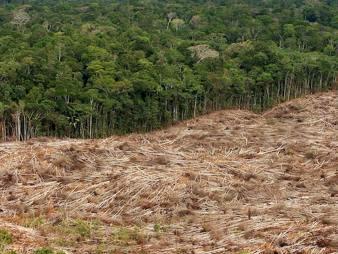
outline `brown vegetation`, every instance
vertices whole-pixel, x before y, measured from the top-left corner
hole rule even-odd
[[[322,253],[338,253],[338,217],[338,96],[335,91],[311,96],[285,103],[261,115],[246,111],[235,110],[221,111],[179,124],[171,128],[147,134],[137,134],[100,140],[32,140],[26,143],[0,143],[0,228],[11,232],[14,241],[4,248],[15,250],[19,253],[29,253],[36,248],[45,246],[68,253]]]

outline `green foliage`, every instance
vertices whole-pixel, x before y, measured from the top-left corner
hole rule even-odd
[[[91,232],[91,228],[90,224],[84,221],[78,220],[80,221],[76,221],[75,226],[74,228],[76,233],[80,235],[82,237],[89,237]]]
[[[154,230],[157,234],[158,233],[161,231],[161,225],[159,224],[155,224],[154,226]]]
[[[133,229],[121,227],[117,231],[113,232],[112,236],[112,240],[115,244],[120,245],[126,245],[130,242],[132,241],[136,242],[140,244],[145,242],[146,240],[146,236],[137,228],[133,228]]]
[[[54,251],[53,249],[49,248],[40,248],[35,250],[34,250],[33,254],[64,254],[64,252],[60,251]]]
[[[25,220],[24,226],[27,227],[33,228],[37,228],[44,224],[45,223],[45,219],[41,217],[32,217],[34,218],[29,218]]]
[[[37,254],[54,254],[54,251],[52,249],[46,248],[41,248],[36,250],[32,253]]]
[[[228,107],[243,107],[260,110],[282,101],[305,94],[329,89],[335,85],[338,66],[338,8],[337,1],[253,1],[249,0],[227,1],[163,1],[159,0],[145,1],[113,1],[108,3],[102,0],[54,1],[13,0],[0,2],[0,137],[4,140],[23,140],[40,135],[91,138],[137,131],[148,131],[207,112]]]
[[[79,237],[84,238],[89,238],[91,234],[96,228],[97,225],[96,222],[89,222],[82,220],[78,219],[80,220],[70,221],[65,221],[61,224],[59,229],[62,234],[70,236],[67,238],[71,239],[72,236],[79,238]]]
[[[0,229],[0,249],[7,245],[11,244],[13,241],[12,235],[6,230],[4,229]]]

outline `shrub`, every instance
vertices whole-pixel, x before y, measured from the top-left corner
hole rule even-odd
[[[35,254],[64,254],[64,252],[60,251],[58,251],[56,252],[49,248],[41,248],[36,250],[32,253]]]
[[[4,229],[0,229],[0,246],[4,246],[12,243],[13,241],[12,236],[8,231]]]
[[[41,248],[36,250],[32,253],[37,254],[54,254],[54,251],[48,248]]]

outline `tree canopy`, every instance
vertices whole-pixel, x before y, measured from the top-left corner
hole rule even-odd
[[[204,113],[228,107],[238,107],[262,110],[276,103],[308,93],[329,89],[337,84],[338,56],[338,1],[281,0],[174,0],[167,1],[155,0],[79,0],[75,1],[45,0],[0,0],[0,138],[22,140],[41,135],[91,138],[137,131],[147,131]]]

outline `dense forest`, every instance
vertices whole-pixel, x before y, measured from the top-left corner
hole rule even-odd
[[[332,0],[153,0],[0,0],[0,139],[5,140],[23,140],[40,135],[51,136],[91,138],[137,131],[147,131],[204,113],[225,108],[248,108],[259,111],[278,103],[308,93],[330,89],[337,85],[338,55],[338,0]]]

